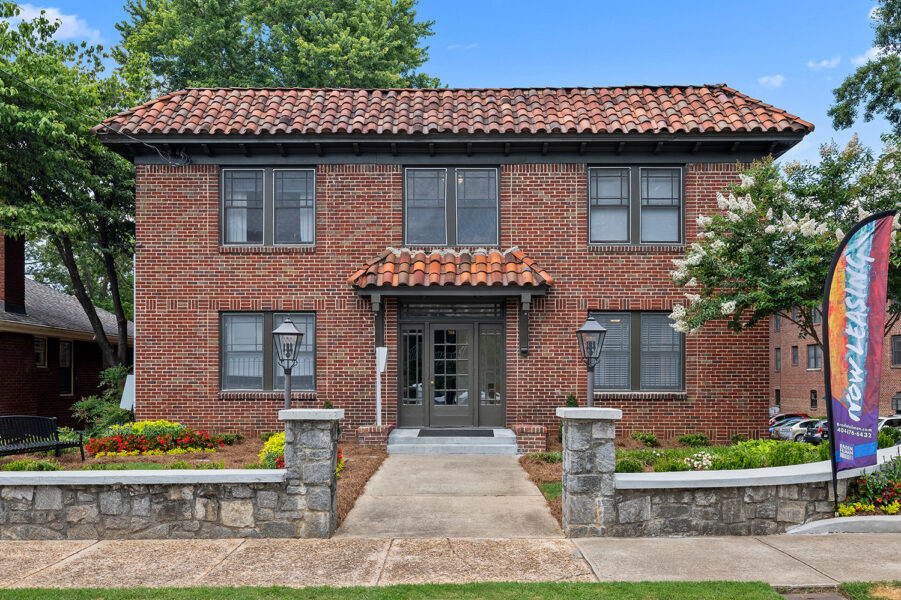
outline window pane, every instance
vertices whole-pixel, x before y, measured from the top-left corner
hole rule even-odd
[[[892,349],[892,365],[901,365],[901,335],[895,335],[891,337]]]
[[[224,389],[237,389],[258,390],[263,389],[263,314],[228,314],[222,316],[223,329],[223,351],[222,364]]]
[[[780,373],[781,369],[781,349],[776,347],[775,352],[775,371]]]
[[[629,226],[629,169],[622,169],[599,168],[589,170],[589,201],[590,223],[590,242],[627,242],[629,238],[628,230]]]
[[[313,313],[274,313],[273,318],[273,330],[282,324],[286,318],[291,318],[297,329],[304,333],[298,352],[297,364],[292,370],[292,391],[302,390],[307,391],[315,390],[315,317]],[[284,390],[284,370],[277,360],[277,355],[273,348],[273,389]]]
[[[309,244],[314,242],[315,211],[314,206],[314,176],[313,171],[306,170],[300,171],[278,171],[274,172],[274,198],[275,244]]]
[[[457,237],[456,244],[461,245],[497,245],[498,217],[497,182],[495,169],[456,169]]]
[[[642,242],[680,242],[681,189],[680,169],[641,169],[641,234]]]
[[[59,372],[60,382],[59,391],[60,395],[69,395],[73,394],[72,379],[72,342],[66,341],[59,341],[59,363],[60,367]]]
[[[413,169],[406,171],[406,243],[412,245],[425,245],[429,244],[442,245],[446,244],[446,173],[444,169]]]
[[[401,391],[402,403],[406,405],[422,405],[423,401],[423,330],[419,328],[412,328],[401,332],[402,370],[400,374],[401,380]]]
[[[672,322],[666,314],[660,313],[642,313],[641,318],[641,390],[682,390],[682,334],[676,331],[670,326]]]
[[[600,390],[630,390],[630,376],[631,362],[630,357],[631,325],[631,317],[629,313],[596,313],[592,315],[607,331],[598,364],[595,370],[595,387]]]
[[[226,171],[224,175],[224,185],[225,243],[247,243],[260,244],[263,240],[263,171]]]
[[[796,346],[792,346],[791,351],[791,357],[792,365],[797,367],[799,358],[798,357],[798,347]]]

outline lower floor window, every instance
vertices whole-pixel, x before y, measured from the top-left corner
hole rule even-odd
[[[59,341],[59,359],[60,395],[65,396],[73,395],[73,377],[74,373],[73,366],[73,343],[70,341]]]
[[[822,348],[816,344],[807,345],[807,369],[811,370],[820,369],[822,368]]]
[[[299,349],[297,365],[292,369],[292,390],[305,391],[315,391],[315,314],[310,312],[288,313],[225,313],[221,315],[221,389],[226,390],[284,390],[284,370],[278,362],[271,332],[289,317],[304,335]]]
[[[607,331],[599,362],[595,370],[595,386],[597,390],[648,391],[681,391],[684,387],[684,336],[673,329],[668,314],[660,312],[600,312],[591,314]]]

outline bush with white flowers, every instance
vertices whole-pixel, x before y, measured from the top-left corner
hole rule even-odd
[[[821,147],[819,164],[790,163],[781,167],[769,159],[756,162],[739,175],[739,180],[717,196],[718,213],[697,215],[697,238],[682,258],[673,260],[672,281],[685,289],[686,302],[675,304],[670,315],[675,330],[693,334],[709,321],[726,319],[732,330],[740,331],[775,313],[797,323],[803,333],[819,343],[819,324],[814,325],[814,311],[820,308],[826,275],[836,247],[846,232],[865,216],[883,210],[901,208],[901,148],[890,138],[882,154],[876,158],[853,138],[843,150],[832,144]],[[888,287],[889,300],[901,297],[901,244],[896,235],[900,223],[895,219]],[[886,330],[901,317],[901,302],[890,303]],[[797,316],[793,316],[792,307],[798,307]]]

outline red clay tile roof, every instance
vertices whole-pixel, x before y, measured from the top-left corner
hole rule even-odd
[[[495,249],[460,250],[440,249],[427,251],[403,248],[399,249],[389,248],[382,255],[353,274],[347,281],[356,288],[377,287],[432,286],[547,286],[553,285],[553,278],[524,254],[519,248],[514,247],[502,252]]]
[[[104,123],[112,129],[133,135],[150,134],[178,135],[363,134],[537,134],[692,133],[808,133],[815,127],[810,123],[721,84],[697,86],[642,86],[577,88],[471,89],[376,89],[202,88],[177,91],[113,116]],[[92,130],[98,133],[108,133],[100,124]]]

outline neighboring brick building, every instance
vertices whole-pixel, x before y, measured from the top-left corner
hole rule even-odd
[[[825,389],[822,351],[811,339],[799,336],[799,327],[786,317],[770,317],[770,406],[778,407],[781,412],[804,412],[814,415],[824,415],[828,412],[824,400]],[[901,323],[897,323],[886,336],[884,341],[879,414],[884,416],[901,412]],[[808,367],[808,353],[811,361]],[[793,360],[797,353],[797,361]]]
[[[757,435],[766,425],[769,388],[766,327],[733,335],[719,322],[686,339],[671,329],[666,314],[685,298],[669,279],[672,263],[696,237],[696,217],[717,210],[715,194],[737,178],[737,164],[788,150],[813,128],[810,124],[722,85],[578,89],[394,90],[193,89],[173,93],[109,119],[106,126],[189,157],[188,164],[171,164],[125,137],[97,127],[102,140],[135,161],[137,172],[137,322],[141,332],[136,351],[137,418],[168,418],[216,430],[276,430],[282,383],[272,357],[271,331],[288,312],[307,334],[293,382],[295,407],[319,407],[325,400],[346,411],[345,435],[375,422],[374,346],[388,346],[383,421],[390,426],[556,426],[555,408],[572,392],[585,401],[586,377],[574,334],[591,313],[609,330],[595,385],[597,404],[624,409],[623,431],[648,430],[667,437],[700,430],[722,441],[735,432]]]
[[[0,415],[29,415],[57,417],[60,425],[75,426],[70,410],[72,403],[82,397],[98,393],[102,360],[100,349],[94,341],[94,334],[86,315],[76,299],[25,277],[25,258],[24,239],[7,238],[0,230],[0,383]],[[98,308],[98,314],[108,335],[115,344],[117,330],[115,316]]]

